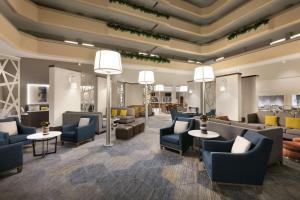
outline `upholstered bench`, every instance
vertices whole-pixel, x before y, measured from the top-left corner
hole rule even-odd
[[[132,138],[134,135],[133,127],[129,125],[120,125],[116,128],[115,132],[116,130],[116,138],[119,139],[126,140]]]
[[[136,135],[140,133],[144,132],[145,125],[144,122],[134,122],[129,124],[133,127],[133,131],[134,135]]]
[[[291,141],[283,141],[283,156],[286,157],[300,161],[300,138],[295,138]]]

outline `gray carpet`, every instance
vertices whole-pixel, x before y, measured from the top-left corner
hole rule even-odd
[[[25,148],[24,159],[24,167],[22,173],[16,174],[12,172],[0,174],[0,200],[27,199],[82,199],[86,200],[93,199],[127,199],[131,200],[138,199],[231,199],[285,199],[300,199],[300,164],[286,160],[283,166],[278,165],[269,168],[263,187],[218,185],[212,189],[211,183],[207,174],[194,151],[190,150],[181,156],[174,152],[160,149],[159,144],[159,128],[164,127],[171,123],[168,116],[156,116],[150,118],[149,127],[145,132],[127,141],[119,141],[112,137],[115,145],[110,148],[104,147],[105,134],[96,137],[95,141],[86,143],[76,148],[71,145],[59,146],[57,154],[51,154],[44,158],[33,157],[31,146]]]

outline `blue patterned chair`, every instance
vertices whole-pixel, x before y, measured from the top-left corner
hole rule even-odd
[[[63,145],[64,143],[64,141],[75,142],[77,147],[81,142],[91,139],[94,140],[95,135],[96,131],[96,123],[97,119],[96,116],[90,115],[84,115],[80,117],[80,119],[85,118],[89,118],[89,122],[88,125],[80,127],[78,126],[79,124],[79,122],[74,124],[64,125],[62,128],[62,132],[61,139]]]
[[[265,173],[266,175],[267,166],[271,151],[273,142],[272,140],[258,133],[251,131],[247,130],[243,130],[241,136],[248,140],[252,143],[250,150],[245,153],[233,154],[231,150],[234,140],[227,141],[205,140],[203,142],[203,149],[202,158],[205,166],[207,170],[209,176],[213,182],[219,182],[237,184],[242,184],[261,185],[263,184]]]
[[[174,121],[172,125],[169,127],[160,129],[160,144],[161,148],[166,147],[180,152],[180,155],[190,147],[188,146],[191,146],[193,142],[193,138],[188,133],[188,131],[193,129],[194,125],[194,119],[190,118],[185,118],[177,117]],[[176,134],[174,133],[174,129],[176,121],[184,121],[188,122],[188,127],[184,132]]]
[[[27,137],[28,135],[36,133],[36,128],[32,127],[29,127],[22,125],[17,117],[11,117],[4,119],[0,119],[0,123],[3,122],[7,122],[16,121],[18,132],[18,134],[9,136],[9,134],[4,132],[3,131],[2,133],[0,129],[0,135],[2,135],[2,137],[4,137],[8,139],[8,143],[11,144],[22,142],[24,144],[29,144],[32,142],[29,140],[27,140]]]

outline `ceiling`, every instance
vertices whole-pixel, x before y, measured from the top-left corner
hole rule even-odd
[[[74,0],[70,1],[44,0],[5,0],[0,2],[0,14],[4,15],[15,27],[21,31],[37,37],[56,41],[73,40],[95,44],[99,48],[106,48],[156,54],[172,59],[188,61],[192,60],[204,62],[209,62],[223,56],[228,57],[270,45],[270,41],[286,36],[291,33],[300,33],[300,21],[292,21],[300,19],[300,12],[295,12],[300,6],[300,0],[184,0],[129,0],[129,2],[170,15],[169,19],[154,16],[131,8],[127,6],[109,2],[109,0]],[[106,27],[106,22],[116,22],[124,25],[137,27],[142,30],[168,35],[172,39],[169,41],[156,40],[121,32],[113,31]],[[270,25],[248,33],[232,41],[227,39],[228,34],[246,25],[267,17],[270,19]],[[297,13],[294,20],[284,16],[290,12]],[[37,12],[36,17],[32,17],[31,11]]]

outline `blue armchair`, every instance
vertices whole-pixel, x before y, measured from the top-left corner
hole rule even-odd
[[[9,144],[12,144],[21,142],[24,144],[29,144],[32,142],[29,140],[27,140],[27,137],[28,135],[36,133],[36,128],[32,127],[29,127],[22,125],[17,117],[11,117],[4,119],[0,119],[0,123],[3,122],[5,122],[16,121],[18,132],[18,134],[17,135],[13,135],[9,136],[8,133],[2,132],[0,130],[0,137],[5,138],[7,139]]]
[[[250,149],[247,153],[235,154],[231,153],[231,149],[234,142],[234,140],[227,141],[223,141],[203,140],[203,151],[202,156],[204,164],[208,172],[208,174],[213,182],[221,182],[228,183],[241,184],[262,185],[263,183],[265,174],[267,169],[267,165],[272,147],[273,141],[270,139],[258,133],[247,130],[243,130],[241,136],[253,143]]]
[[[78,127],[79,122],[74,124],[65,125],[62,127],[62,131],[61,140],[62,144],[64,144],[64,141],[75,142],[77,147],[81,142],[82,142],[89,139],[95,140],[94,139],[96,131],[96,123],[97,119],[96,116],[90,115],[88,115],[84,116],[84,115],[79,118],[89,118],[89,124],[86,126]]]
[[[160,129],[160,144],[161,148],[166,147],[180,152],[180,155],[189,148],[190,144],[191,146],[193,142],[193,138],[188,133],[188,131],[193,129],[194,125],[194,119],[188,118],[183,118],[177,117],[173,123],[170,127]],[[176,121],[185,121],[189,123],[188,125],[188,129],[183,132],[178,134],[174,134],[174,128]]]

